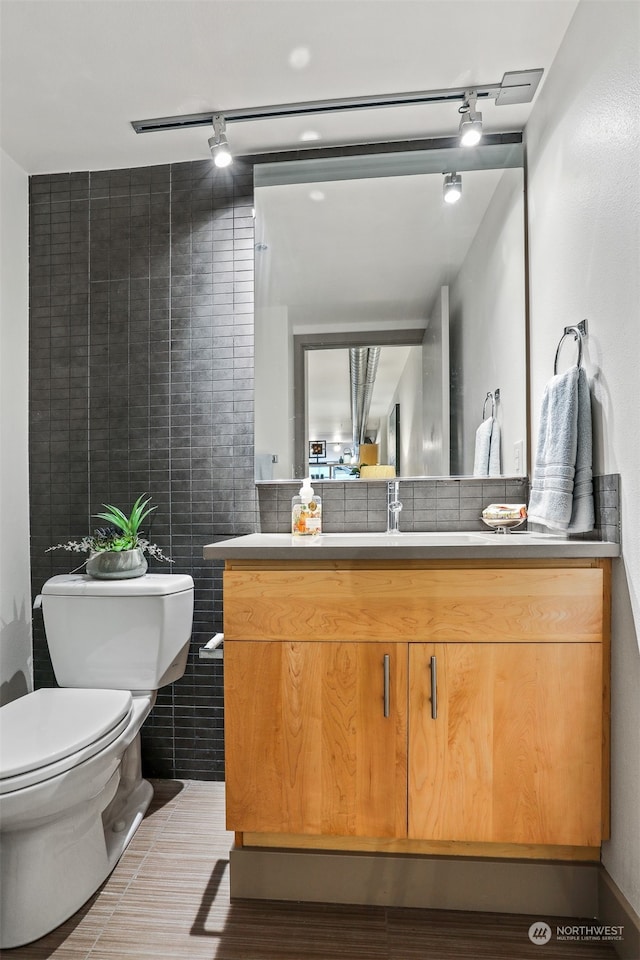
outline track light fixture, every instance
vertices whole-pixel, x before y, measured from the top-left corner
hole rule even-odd
[[[445,174],[443,188],[443,197],[445,202],[449,204],[454,204],[461,198],[462,192],[462,180],[459,174],[454,172]]]
[[[538,69],[507,72],[500,82],[482,85],[370,96],[290,103],[220,110],[212,116],[212,112],[131,121],[136,133],[161,132],[207,126],[213,121],[214,136],[209,139],[209,146],[217,166],[227,166],[232,160],[225,132],[226,124],[264,119],[278,119],[288,117],[317,116],[348,111],[458,102],[461,116],[460,132],[464,146],[478,143],[482,129],[482,115],[476,109],[476,101],[493,100],[496,106],[528,103],[532,101],[544,70]]]
[[[459,110],[461,117],[459,128],[460,138],[460,145],[467,147],[471,147],[478,144],[482,136],[482,113],[476,110],[477,94],[476,90],[469,90],[465,96],[465,100]]]
[[[208,141],[209,148],[215,164],[218,168],[223,168],[228,166],[232,163],[233,159],[229,146],[226,134],[226,125],[224,116],[221,114],[214,115],[212,122],[213,124],[214,135]]]

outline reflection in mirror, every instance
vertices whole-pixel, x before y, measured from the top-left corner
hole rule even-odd
[[[257,480],[315,477],[343,479],[357,476],[352,469],[366,463],[364,476],[468,476],[473,474],[477,437],[487,394],[501,391],[494,412],[501,436],[499,466],[490,473],[522,476],[526,454],[526,353],[524,234],[524,184],[520,143],[461,151],[454,149],[256,165],[255,447]],[[443,203],[443,173],[454,169],[462,173],[463,197],[455,206]],[[325,457],[310,457],[310,442],[325,442]]]

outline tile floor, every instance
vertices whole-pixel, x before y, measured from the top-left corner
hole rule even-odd
[[[228,853],[233,838],[224,828],[224,784],[195,781],[155,781],[155,798],[143,823],[112,875],[90,902],[59,929],[30,945],[1,953],[6,960],[151,960],[389,960],[481,960],[616,960],[611,944],[550,941],[547,945],[533,945],[528,938],[528,927],[535,917],[438,911],[264,902],[229,902]]]

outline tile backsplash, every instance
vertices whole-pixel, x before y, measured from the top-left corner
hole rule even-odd
[[[481,512],[489,503],[528,503],[528,478],[427,478],[399,480],[399,498],[403,505],[399,521],[400,530],[408,532],[487,529],[481,519]],[[379,532],[387,529],[387,481],[323,481],[312,481],[314,490],[323,500],[323,532]],[[277,481],[257,484],[261,533],[288,533],[291,529],[291,499],[300,489],[300,482]],[[579,536],[620,542],[619,474],[594,476],[596,527],[595,532]]]
[[[402,508],[399,521],[400,529],[407,532],[485,529],[480,516],[483,508],[491,502],[509,502],[526,503],[528,483],[525,478],[506,479],[496,478],[399,479]],[[323,499],[323,531],[328,532],[377,532],[387,530],[387,481],[370,480],[313,482],[314,491]],[[291,530],[291,499],[300,489],[300,482],[281,482],[257,484],[260,515],[260,531],[264,533],[285,533]]]

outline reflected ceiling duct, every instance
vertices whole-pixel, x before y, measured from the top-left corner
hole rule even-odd
[[[371,403],[380,354],[380,346],[370,347],[349,348],[352,431],[354,447],[363,443],[365,439],[366,425]]]
[[[354,449],[359,443],[359,432],[360,414],[362,407],[363,386],[365,377],[366,365],[366,359],[368,351],[367,347],[349,348],[351,416],[352,424],[352,437]]]

